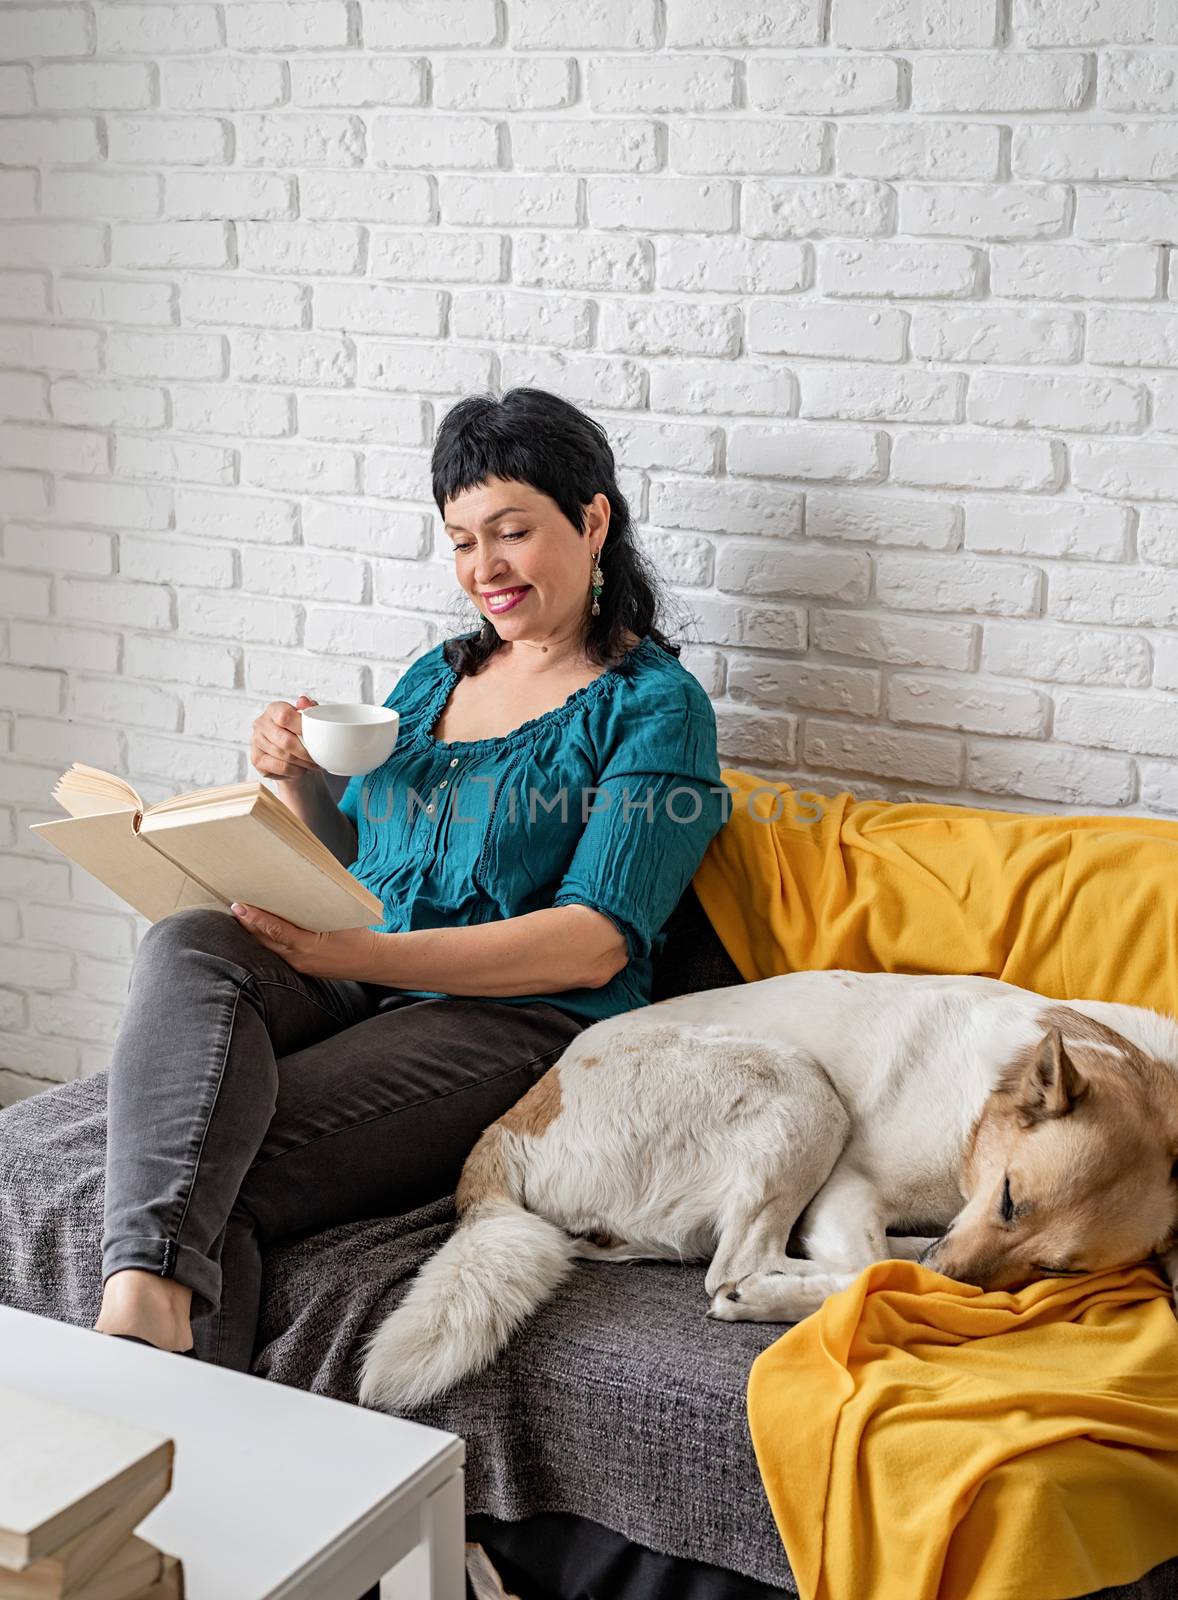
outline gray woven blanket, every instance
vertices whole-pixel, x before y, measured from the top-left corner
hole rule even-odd
[[[514,1521],[541,1511],[586,1516],[657,1552],[715,1564],[796,1593],[757,1472],[745,1415],[745,1383],[752,1358],[780,1335],[781,1328],[705,1321],[701,1270],[645,1262],[629,1266],[582,1265],[492,1370],[417,1413],[414,1419],[459,1433],[467,1442],[467,1509]],[[98,1074],[53,1088],[0,1111],[0,1303],[87,1327],[94,1323],[100,1300],[99,1264],[106,1123],[106,1077]],[[260,1376],[343,1400],[355,1400],[357,1342],[394,1307],[420,1263],[449,1234],[453,1211],[446,1200],[401,1217],[348,1225],[284,1244],[267,1255],[261,1325],[253,1370]],[[1134,1584],[1102,1592],[1106,1600],[1178,1600],[1178,1560]]]

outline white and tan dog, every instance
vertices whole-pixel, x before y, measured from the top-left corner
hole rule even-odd
[[[796,1321],[876,1260],[906,1256],[982,1288],[1015,1287],[1047,1274],[1089,1272],[1158,1255],[1178,1281],[1178,1022],[1154,1011],[1095,1001],[1057,1002],[990,978],[857,974],[842,970],[792,974],[679,997],[598,1022],[583,1031],[529,1093],[484,1133],[465,1164],[457,1196],[460,1226],[365,1346],[360,1401],[394,1410],[422,1403],[493,1360],[524,1320],[556,1290],[576,1258],[706,1260],[710,1316],[726,1320]],[[912,1226],[947,1234],[940,1240],[896,1236]],[[795,1226],[805,1257],[786,1253]]]

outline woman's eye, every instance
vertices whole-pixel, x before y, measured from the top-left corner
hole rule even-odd
[[[505,538],[517,539],[526,536],[526,530],[503,533],[502,537]],[[470,548],[469,544],[454,544],[453,549],[455,553],[461,552]]]

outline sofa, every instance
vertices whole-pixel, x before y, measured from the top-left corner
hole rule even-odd
[[[519,1600],[769,1600],[797,1593],[758,1475],[746,1421],[745,1384],[751,1360],[782,1333],[781,1327],[706,1321],[703,1266],[583,1264],[491,1369],[415,1413],[415,1419],[461,1434],[467,1445],[468,1536],[482,1544]],[[52,1088],[0,1111],[0,1303],[89,1327],[97,1315],[105,1128],[105,1073]],[[285,1242],[267,1255],[262,1322],[252,1370],[260,1376],[345,1400],[354,1400],[358,1344],[397,1303],[418,1267],[445,1239],[453,1224],[452,1202],[445,1197],[406,1216],[361,1221]],[[689,886],[672,916],[655,965],[655,999],[742,982]],[[1100,1592],[1106,1600],[1178,1600],[1178,1559],[1131,1584]]]

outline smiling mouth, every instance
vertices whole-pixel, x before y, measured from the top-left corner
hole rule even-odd
[[[502,591],[492,594],[485,594],[483,597],[489,609],[496,610],[504,610],[519,602],[526,593],[530,591],[530,586],[523,586],[517,589]]]

